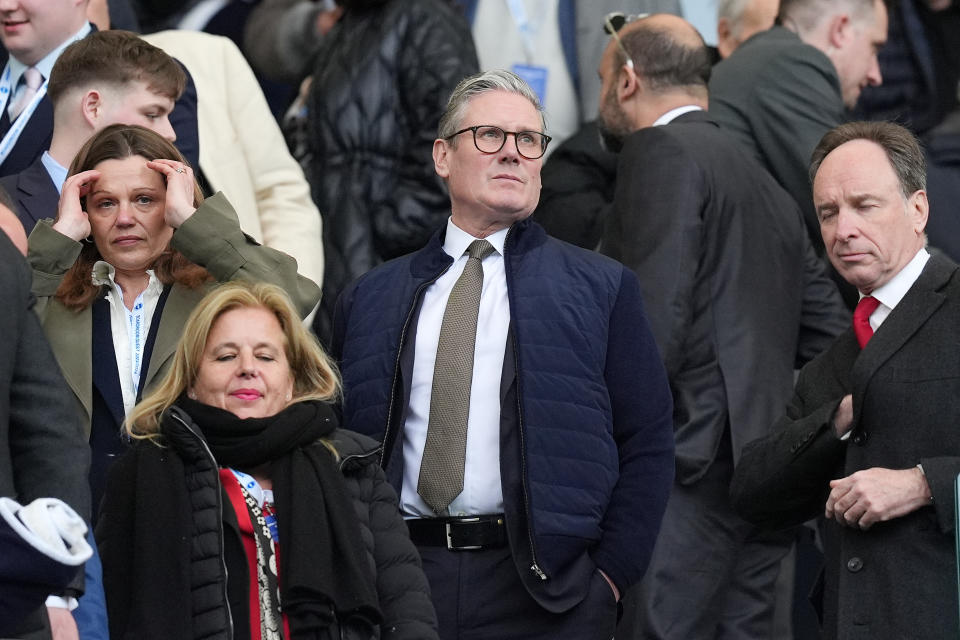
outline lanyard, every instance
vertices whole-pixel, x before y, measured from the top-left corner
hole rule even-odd
[[[5,162],[37,107],[46,94],[47,88],[46,78],[32,100],[24,109],[13,123],[0,143],[0,164]],[[8,102],[12,96],[11,77],[11,69],[8,61],[0,82],[0,108],[6,109]]]
[[[258,504],[257,499],[249,493],[242,476],[249,479],[259,488],[259,484],[251,477],[234,469],[230,469],[237,478],[244,504],[252,528],[256,551],[257,570],[257,580],[250,588],[256,588],[258,592],[260,631],[262,640],[284,640],[284,630],[279,586],[276,529],[271,530],[269,523],[270,519],[275,519],[272,508],[265,503],[262,509]],[[241,514],[237,513],[238,521]]]
[[[259,505],[263,505],[261,509],[263,512],[265,522],[270,536],[274,542],[278,542],[278,530],[276,522],[276,516],[272,507],[268,505],[273,502],[273,494],[272,490],[264,490],[254,477],[244,472],[230,468],[242,489],[249,496]]]
[[[528,17],[525,5],[523,0],[506,0],[510,12],[518,29],[521,39],[521,41],[528,64],[532,64],[534,59],[536,49],[535,44],[535,38],[538,33],[547,7],[545,2],[538,3],[536,14],[536,22],[532,23]]]
[[[128,325],[128,337],[130,342],[131,358],[131,372],[135,393],[139,390],[140,376],[146,337],[145,327],[146,323],[146,316],[144,309],[143,292],[136,299],[132,311],[126,310]]]

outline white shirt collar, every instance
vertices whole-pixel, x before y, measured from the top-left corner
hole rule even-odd
[[[687,105],[675,108],[663,114],[654,122],[652,126],[660,126],[668,124],[678,117],[686,113],[703,110],[700,106],[692,105]]]
[[[910,262],[904,267],[886,283],[873,291],[870,295],[877,299],[880,303],[891,310],[895,308],[913,285],[920,275],[930,256],[925,248],[921,248]],[[865,296],[861,293],[860,298]]]
[[[76,41],[83,38],[91,32],[91,26],[89,22],[85,22],[82,28],[33,66],[40,71],[45,80],[49,79],[50,74],[55,63],[64,49],[71,44]],[[9,62],[11,73],[10,79],[11,83],[11,91],[14,91],[23,73],[29,66],[17,60],[14,56],[10,55]]]
[[[68,169],[64,167],[51,156],[48,151],[44,151],[41,157],[41,162],[48,173],[52,181],[55,185],[59,193],[62,193],[63,184],[67,177]]]
[[[471,243],[477,239],[461,229],[454,224],[451,217],[448,221],[443,247],[444,251],[456,260],[460,258],[466,251]],[[490,235],[485,238],[502,257],[503,254],[505,241],[509,228],[504,228]]]
[[[112,290],[121,288],[116,284],[115,277],[115,267],[106,261],[98,260],[93,266],[91,275],[93,284],[97,286],[109,286]],[[157,294],[162,291],[163,285],[156,276],[153,269],[149,269],[145,272],[149,275],[149,281],[145,293],[150,294]]]

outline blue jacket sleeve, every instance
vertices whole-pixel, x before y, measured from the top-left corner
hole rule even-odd
[[[605,376],[613,413],[613,433],[619,452],[620,476],[602,523],[603,537],[592,553],[596,565],[606,573],[622,592],[641,579],[649,563],[674,478],[673,404],[665,370],[643,309],[638,280],[632,272],[624,267],[619,291],[610,318]]]
[[[85,640],[109,640],[109,635],[105,595],[103,587],[102,567],[93,534],[92,528],[88,533],[87,540],[94,552],[93,556],[86,562],[84,571],[85,579],[85,591],[73,613],[79,632],[79,637]]]

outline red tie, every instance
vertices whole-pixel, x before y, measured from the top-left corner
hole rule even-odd
[[[853,325],[856,337],[861,348],[865,346],[872,336],[874,332],[869,322],[870,317],[880,304],[879,300],[871,296],[866,296],[860,300],[853,314]]]

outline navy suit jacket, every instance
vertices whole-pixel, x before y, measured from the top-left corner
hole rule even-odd
[[[0,184],[7,192],[16,205],[16,212],[28,236],[38,221],[47,218],[55,218],[57,213],[59,197],[59,191],[41,161],[39,157],[25,169],[19,173],[0,178]]]

